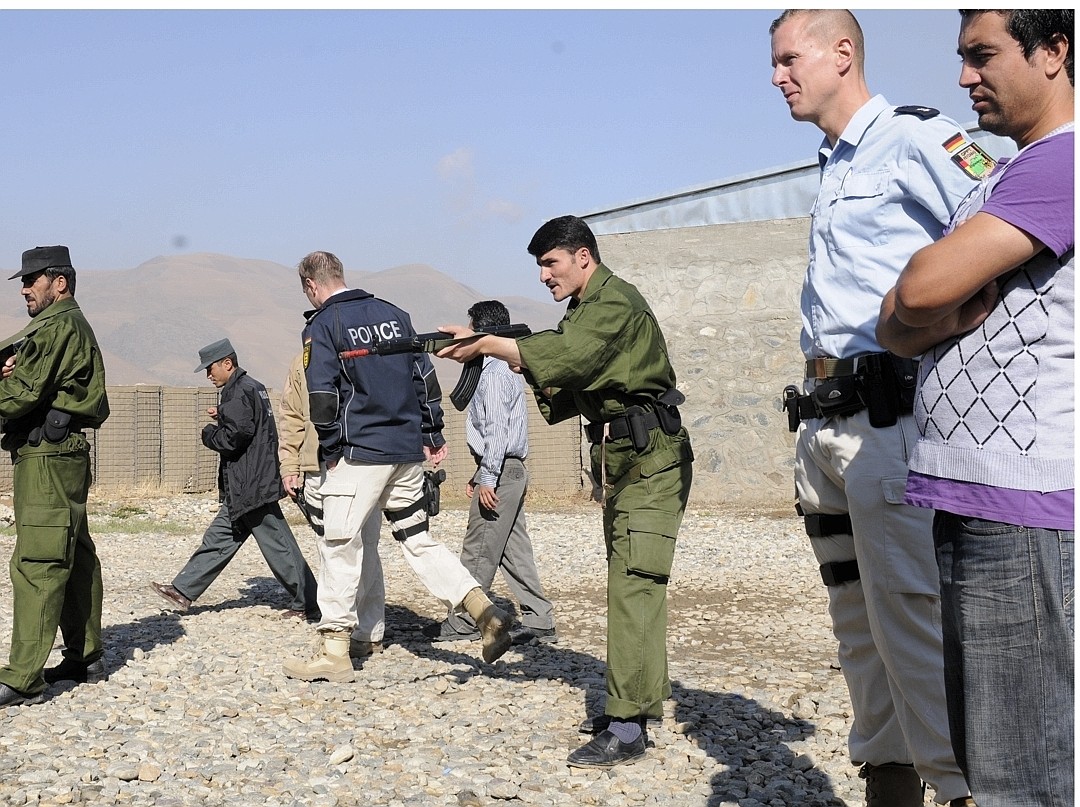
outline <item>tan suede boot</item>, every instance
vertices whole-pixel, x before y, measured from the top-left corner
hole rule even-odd
[[[511,623],[509,615],[494,605],[478,585],[467,593],[462,604],[477,625],[482,637],[482,656],[486,662],[491,663],[504,654],[511,645],[510,627]]]
[[[354,672],[349,652],[350,638],[350,630],[320,632],[321,642],[319,648],[310,659],[292,658],[283,663],[283,670],[287,677],[306,681],[325,680],[333,682],[354,682]]]

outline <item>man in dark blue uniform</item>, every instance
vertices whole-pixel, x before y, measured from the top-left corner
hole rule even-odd
[[[314,252],[300,262],[299,273],[306,297],[318,309],[304,330],[304,361],[310,399],[310,414],[320,441],[320,473],[307,493],[310,503],[323,509],[325,534],[316,538],[320,554],[319,601],[323,616],[318,628],[323,644],[311,659],[292,658],[283,665],[287,676],[303,680],[353,681],[354,672],[349,657],[349,637],[358,623],[355,599],[365,550],[361,535],[363,525],[377,506],[383,511],[411,567],[431,593],[450,609],[465,608],[481,632],[484,660],[491,663],[510,647],[510,617],[493,603],[455,555],[429,534],[422,461],[441,462],[448,452],[442,434],[441,394],[430,359],[424,354],[373,355],[341,359],[342,352],[370,346],[376,341],[415,334],[406,312],[363,291],[346,288],[342,261],[328,252]]]

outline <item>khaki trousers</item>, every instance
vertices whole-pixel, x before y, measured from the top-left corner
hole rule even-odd
[[[857,559],[861,579],[829,587],[830,610],[841,669],[846,679],[855,717],[849,737],[849,751],[855,764],[913,763],[920,776],[937,791],[935,797],[940,803],[968,794],[966,782],[956,763],[950,741],[945,694],[939,584],[932,532],[933,511],[903,504],[908,454],[918,434],[912,416],[901,417],[893,427],[872,428],[865,410],[848,417],[804,420],[796,436],[795,485],[804,514],[850,514],[853,534],[810,539],[818,564]]]
[[[310,492],[311,504],[323,508],[325,534],[317,538],[320,560],[318,599],[323,618],[317,627],[321,631],[353,630],[358,626],[357,597],[366,552],[376,551],[378,533],[371,534],[370,526],[365,541],[364,526],[376,510],[401,511],[422,497],[422,465],[418,463],[391,465],[370,464],[341,459],[331,472],[323,467]],[[458,608],[467,593],[478,585],[456,556],[426,530],[399,542],[407,562],[428,590],[448,608]],[[393,525],[396,530],[423,523],[428,515],[422,510]]]

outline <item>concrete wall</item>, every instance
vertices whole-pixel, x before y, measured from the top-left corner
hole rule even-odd
[[[603,263],[637,286],[651,305],[663,328],[681,389],[688,398],[681,411],[692,438],[696,459],[692,504],[790,509],[794,498],[792,475],[794,441],[779,403],[783,387],[801,379],[799,293],[806,264],[809,218],[669,229],[598,236]]]

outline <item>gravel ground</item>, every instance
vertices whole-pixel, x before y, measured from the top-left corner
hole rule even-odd
[[[148,586],[150,580],[169,581],[196,546],[217,505],[211,496],[91,500],[93,530],[103,564],[107,682],[89,685],[56,684],[44,704],[0,709],[0,804],[263,805],[385,805],[392,807],[527,805],[666,805],[682,807],[861,805],[863,787],[845,753],[850,709],[826,615],[826,597],[797,519],[750,513],[689,512],[684,522],[670,592],[669,656],[674,691],[661,725],[649,731],[653,747],[643,761],[606,771],[568,768],[565,755],[588,739],[575,728],[603,700],[604,562],[600,511],[591,503],[530,513],[530,528],[545,589],[556,606],[558,644],[513,648],[492,666],[481,662],[479,643],[430,644],[420,629],[443,616],[438,602],[423,589],[385,529],[381,545],[387,580],[388,648],[358,667],[355,684],[303,683],[283,677],[282,659],[311,652],[314,627],[278,615],[287,602],[252,540],[186,615],[173,614]],[[457,552],[467,517],[461,509],[446,509],[432,522],[435,534]],[[0,579],[0,647],[6,648],[11,628],[10,583]],[[306,556],[315,565],[314,537],[305,526],[293,526]],[[0,554],[9,556],[15,537],[0,535]],[[507,596],[501,579],[494,593]]]

